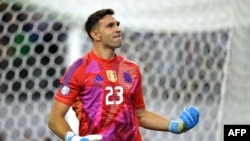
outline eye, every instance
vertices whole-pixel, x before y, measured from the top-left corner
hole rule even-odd
[[[110,25],[109,23],[107,27],[112,28],[114,25],[114,23],[110,23]]]
[[[110,23],[106,26],[109,28],[113,28],[111,27],[118,26],[119,27],[120,26],[120,22],[113,22],[111,23]]]

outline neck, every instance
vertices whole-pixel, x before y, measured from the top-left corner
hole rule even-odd
[[[93,52],[99,57],[103,59],[110,59],[114,57],[115,55],[115,49],[107,48],[100,47],[94,46],[93,48]]]

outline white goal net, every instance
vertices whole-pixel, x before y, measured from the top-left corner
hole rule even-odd
[[[48,114],[55,91],[59,85],[59,79],[63,74],[67,66],[77,57],[85,53],[91,49],[91,42],[83,30],[83,23],[89,14],[100,8],[113,8],[116,12],[115,16],[121,21],[121,27],[124,34],[123,46],[117,52],[136,62],[140,65],[143,76],[143,87],[147,108],[158,113],[177,120],[179,114],[185,106],[194,105],[198,107],[201,113],[199,125],[189,132],[179,135],[163,132],[152,131],[141,128],[143,141],[158,141],[173,140],[184,141],[188,140],[197,141],[223,141],[223,124],[250,124],[250,114],[249,110],[250,90],[250,60],[250,1],[244,0],[192,0],[188,1],[164,0],[153,1],[147,0],[134,1],[130,0],[102,1],[95,2],[88,0],[59,0],[55,1],[45,0],[0,0],[0,91],[0,141],[60,141],[47,127]]]

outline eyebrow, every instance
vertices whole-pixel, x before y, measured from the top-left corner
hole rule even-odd
[[[118,26],[120,25],[120,21],[116,21],[114,22],[110,22],[105,26],[107,27],[113,25],[111,26],[115,25],[119,25]]]

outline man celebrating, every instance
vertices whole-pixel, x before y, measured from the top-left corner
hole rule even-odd
[[[199,111],[196,107],[192,106],[185,108],[183,112],[179,115],[180,120],[171,120],[146,109],[143,97],[142,84],[142,78],[140,70],[137,64],[115,53],[115,49],[122,47],[122,33],[119,27],[120,22],[114,18],[114,11],[111,9],[102,9],[95,12],[89,16],[85,24],[85,29],[92,41],[94,47],[89,52],[74,62],[66,71],[60,81],[61,85],[55,95],[53,105],[50,113],[48,126],[58,136],[65,141],[141,141],[141,135],[139,131],[139,127],[153,130],[170,132],[178,134],[183,133],[191,129],[199,123]],[[75,112],[79,122],[79,133],[74,133],[65,119],[65,115],[71,106]]]

